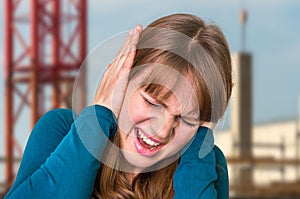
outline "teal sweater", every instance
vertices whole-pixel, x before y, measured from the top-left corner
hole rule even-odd
[[[105,148],[107,138],[115,133],[117,128],[113,113],[105,107],[97,105],[86,107],[77,117],[71,110],[65,109],[56,109],[48,112],[39,120],[33,129],[26,146],[20,167],[14,183],[4,198],[28,198],[32,199],[37,198],[68,198],[79,199],[90,198],[97,172],[100,166],[99,157],[101,157],[103,149]],[[178,166],[175,173],[173,185],[175,193],[174,199],[202,199],[217,198],[217,191],[215,187],[218,177],[216,166],[216,159],[214,150],[211,150],[213,146],[213,138],[211,130],[206,128],[200,127],[195,137],[182,155]],[[225,197],[218,197],[219,198],[228,198],[227,194],[225,189]],[[202,151],[202,157],[199,157],[199,151]]]

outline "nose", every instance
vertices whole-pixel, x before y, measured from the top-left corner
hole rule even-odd
[[[161,141],[166,141],[173,135],[174,131],[175,128],[179,126],[179,122],[177,117],[170,114],[166,111],[164,111],[164,113],[153,115],[151,117],[151,128],[155,137]]]

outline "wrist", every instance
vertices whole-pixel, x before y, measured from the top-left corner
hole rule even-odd
[[[213,151],[214,143],[214,138],[213,133],[211,129],[206,127],[200,126],[196,134],[193,138],[186,146],[182,151],[182,154],[181,159],[183,160],[187,159],[186,160],[193,158],[204,158],[212,149]]]
[[[92,105],[83,109],[79,115],[74,122],[74,127],[78,134],[81,141],[85,147],[96,159],[100,160],[103,151],[105,147],[109,137],[113,135],[116,131],[117,127],[115,119],[113,114],[111,110],[103,106],[97,105]]]

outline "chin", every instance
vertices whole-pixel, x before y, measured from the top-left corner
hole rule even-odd
[[[124,159],[127,162],[123,164],[125,165],[127,164],[126,168],[127,172],[131,172],[134,173],[139,172],[137,173],[143,172],[147,172],[152,171],[157,169],[152,167],[158,162],[157,158],[151,157],[144,157],[141,155],[137,153],[134,153],[122,150],[122,152]]]
[[[155,171],[167,166],[172,163],[178,159],[178,155],[176,155],[163,159],[162,160],[157,157],[146,157],[141,155],[137,153],[128,152],[122,151],[123,156],[125,161],[127,162],[123,165],[128,165],[124,167],[126,171],[126,172],[135,173],[142,173]]]

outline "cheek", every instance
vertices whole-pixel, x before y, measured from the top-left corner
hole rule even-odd
[[[128,104],[128,110],[129,118],[131,118],[132,122],[135,124],[142,122],[146,120],[147,120],[149,113],[148,107],[147,106],[142,98],[143,97],[137,96],[133,96],[130,100]]]
[[[147,120],[149,114],[148,113],[149,111],[146,104],[145,104],[144,100],[140,95],[138,91],[134,91],[132,95],[127,95],[125,98],[119,117],[118,121],[118,125],[122,132],[126,133],[127,134],[131,131],[136,124],[139,123],[143,122]]]
[[[178,128],[178,132],[176,132],[173,142],[174,143],[173,145],[180,149],[188,143],[193,137],[197,131],[197,129],[192,129],[187,127],[183,127],[179,129]]]

